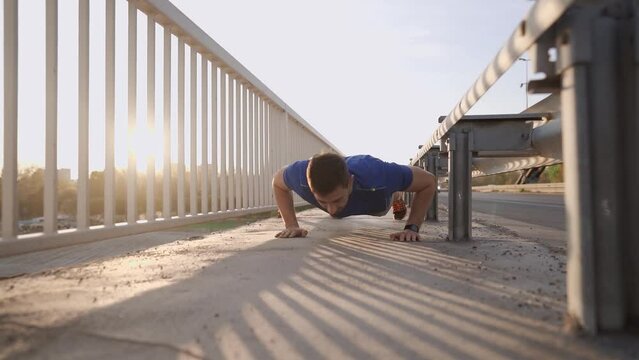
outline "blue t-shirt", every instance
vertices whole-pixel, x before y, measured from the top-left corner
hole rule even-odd
[[[389,209],[393,192],[404,191],[412,182],[412,170],[408,166],[385,162],[369,155],[357,155],[345,158],[348,170],[354,177],[353,190],[350,195],[346,207],[335,217],[344,217],[352,215],[373,215],[381,213]],[[302,160],[289,165],[283,172],[284,181],[288,187],[309,203],[325,211],[318,203],[311,191],[307,181],[306,172],[309,160]]]

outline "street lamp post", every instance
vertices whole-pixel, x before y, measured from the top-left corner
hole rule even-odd
[[[521,83],[520,86],[520,88],[525,85],[525,99],[526,109],[528,109],[528,63],[530,60],[531,59],[522,58],[518,58],[519,61],[523,61],[525,64],[525,83]]]

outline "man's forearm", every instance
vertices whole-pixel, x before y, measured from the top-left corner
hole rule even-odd
[[[428,187],[415,193],[414,199],[411,205],[410,212],[407,222],[407,224],[413,224],[421,226],[424,221],[428,207],[429,207],[433,199],[434,195],[434,187]]]
[[[275,199],[286,228],[299,227],[295,212],[294,206],[293,197],[290,190],[285,190],[277,186],[273,186],[273,190]]]

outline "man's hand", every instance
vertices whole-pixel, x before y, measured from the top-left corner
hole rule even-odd
[[[419,234],[411,230],[406,229],[400,232],[394,233],[390,235],[390,239],[394,241],[420,241],[420,239]]]
[[[292,228],[288,228],[280,232],[275,235],[276,238],[291,238],[302,237],[302,238],[307,236],[308,232],[307,230],[298,227],[294,227]]]

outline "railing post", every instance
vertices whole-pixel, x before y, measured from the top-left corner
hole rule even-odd
[[[78,171],[77,194],[77,230],[86,230],[89,226],[89,186],[88,182],[89,170],[89,60],[89,0],[83,0],[79,2],[79,27],[78,32],[79,44],[78,53],[79,57],[78,66]],[[135,94],[129,94],[129,107],[135,108]],[[129,66],[131,66],[131,57],[135,58],[135,53],[129,53]],[[130,3],[129,13],[136,11],[135,7]],[[129,123],[131,120],[131,110],[129,110]],[[129,68],[129,71],[136,71],[133,69]],[[129,75],[129,83],[131,80],[131,75]],[[131,33],[131,25],[129,29],[130,35]],[[129,45],[129,51],[131,51],[131,45]],[[128,40],[131,41],[131,35]]]
[[[218,116],[218,69],[216,61],[212,61],[211,65],[211,139],[211,209],[214,213],[220,210],[219,200],[220,194],[219,190],[218,141],[218,124],[220,120]]]
[[[49,0],[46,4],[46,116],[46,151],[44,183],[44,202],[43,206],[44,216],[44,234],[51,235],[57,232],[58,183],[57,180],[57,139],[58,119],[57,115],[58,89],[58,0]]]
[[[260,99],[260,111],[262,134],[262,162],[261,171],[262,185],[261,187],[262,191],[262,195],[261,204],[264,206],[269,205],[268,199],[269,189],[268,169],[270,169],[269,155],[270,143],[270,136],[268,123],[267,112],[267,107],[265,101],[262,99]]]
[[[258,142],[255,136],[255,128],[254,95],[252,87],[249,87],[248,91],[249,105],[249,120],[248,149],[249,154],[248,161],[249,166],[248,179],[249,184],[248,193],[248,207],[251,208],[255,207],[255,187],[256,173],[255,169],[256,161],[255,163],[256,155],[256,146]]]
[[[209,211],[209,194],[208,196],[210,168],[208,158],[208,94],[208,65],[209,63],[204,54],[201,54],[201,135],[201,166],[200,170],[201,176],[201,212],[206,215]]]
[[[221,67],[220,70],[220,143],[220,201],[220,210],[224,211],[228,210],[228,193],[227,160],[227,122],[228,118],[227,113],[227,75],[225,69]]]
[[[600,6],[579,8],[570,15],[558,30],[558,71],[561,75],[562,131],[565,177],[565,195],[568,238],[567,285],[568,311],[588,333],[593,334],[601,330],[621,330],[630,319],[639,315],[639,293],[636,289],[639,275],[636,258],[639,254],[636,225],[637,213],[636,179],[631,177],[637,170],[636,143],[637,123],[636,100],[637,89],[636,46],[632,44],[630,28],[636,31],[636,19],[626,15],[605,15]],[[631,12],[631,7],[616,7],[615,11]]]
[[[437,164],[439,156],[439,147],[435,146],[427,152],[426,163],[426,170],[435,176],[435,183],[437,187]],[[438,221],[438,192],[436,188],[433,199],[429,208],[427,212],[426,220],[434,221]]]
[[[190,172],[189,199],[190,197],[189,206],[190,213],[193,217],[198,214],[197,198],[198,196],[197,175],[198,171],[197,166],[197,53],[194,47],[190,46],[190,90],[189,94],[190,100],[190,145],[190,167],[189,165]]]
[[[163,201],[163,217],[165,221],[171,219],[171,205],[172,201],[171,192],[171,39],[172,35],[168,29],[164,26],[163,63],[164,70],[163,77]]]
[[[18,0],[4,0],[4,135],[3,163],[2,176],[2,240],[14,239],[17,235],[18,208],[17,189],[17,177],[18,173],[17,158],[18,116]]]
[[[177,179],[177,215],[180,219],[185,216],[185,152],[185,146],[184,142],[185,130],[184,128],[185,104],[185,44],[183,38],[178,38],[178,55],[177,53],[178,61],[178,97],[177,101],[178,109],[178,138],[177,142],[178,150]]]
[[[242,131],[242,113],[241,109],[242,103],[242,94],[241,89],[242,87],[241,80],[238,76],[235,80],[235,136],[234,141],[235,153],[234,190],[235,205],[233,209],[241,209],[242,207],[242,147],[241,135]]]
[[[149,16],[147,22],[147,130],[150,135],[155,137],[155,64],[155,30],[156,24],[153,18]],[[155,158],[154,151],[148,149],[147,163],[146,217],[147,221],[155,221]]]
[[[448,240],[453,241],[466,241],[471,240],[471,195],[471,166],[472,158],[470,146],[471,146],[471,134],[466,128],[449,132],[448,139],[449,161],[449,194],[448,219],[449,223]]]
[[[228,194],[228,210],[236,210],[236,202],[235,183],[236,179],[235,172],[235,141],[234,137],[235,117],[235,86],[237,83],[229,72],[228,83],[228,186],[227,190]]]
[[[104,182],[104,227],[111,227],[114,225],[115,209],[115,160],[114,162],[115,142],[115,3],[111,1],[106,1],[105,8],[105,159]],[[167,83],[165,78],[165,88]]]
[[[241,124],[242,132],[241,136],[242,150],[241,178],[242,178],[241,186],[242,200],[241,206],[244,210],[249,207],[248,198],[248,171],[249,157],[248,148],[249,150],[248,141],[249,118],[248,113],[248,92],[247,83],[243,81],[241,90],[242,106],[242,111]]]

